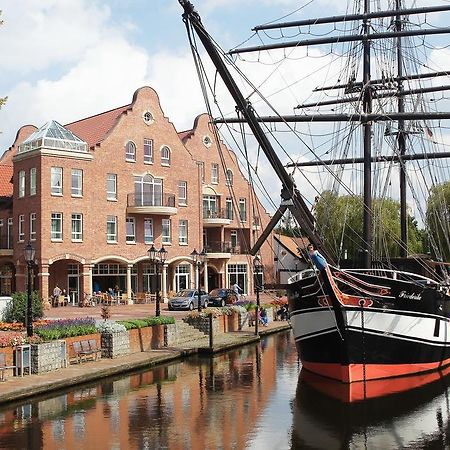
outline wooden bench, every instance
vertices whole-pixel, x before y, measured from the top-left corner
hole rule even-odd
[[[100,359],[102,355],[102,349],[97,347],[97,343],[95,339],[91,339],[87,340],[74,341],[71,345],[72,350],[69,356],[69,361],[72,362],[81,363],[87,361],[89,357],[93,360],[97,360],[100,355]]]
[[[15,371],[14,372],[17,370],[17,366],[13,365],[6,365],[6,361],[5,354],[1,353],[0,354],[0,381],[6,381],[6,379],[4,375],[4,372],[11,369]]]

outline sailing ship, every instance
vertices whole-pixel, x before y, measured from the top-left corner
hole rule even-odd
[[[194,43],[194,34],[200,40],[234,101],[238,116],[214,119],[216,124],[247,124],[282,185],[280,206],[252,249],[252,254],[257,254],[259,248],[288,209],[305,235],[329,262],[323,270],[309,269],[297,273],[289,279],[288,294],[291,322],[297,348],[304,369],[346,383],[388,378],[437,370],[450,365],[450,304],[448,268],[444,260],[441,245],[449,246],[449,241],[434,244],[434,251],[440,258],[432,273],[421,274],[399,269],[377,255],[374,239],[374,226],[381,227],[374,214],[374,165],[378,162],[397,166],[399,174],[400,223],[399,256],[405,260],[408,255],[408,226],[407,189],[410,184],[406,166],[409,161],[439,160],[450,157],[450,153],[441,150],[430,153],[426,147],[411,148],[412,138],[432,141],[433,123],[450,118],[450,112],[425,110],[423,101],[427,93],[447,90],[449,86],[422,86],[421,81],[450,75],[448,71],[426,72],[405,73],[413,67],[412,59],[404,59],[404,47],[413,48],[409,39],[449,33],[450,29],[428,26],[427,18],[417,27],[408,18],[450,11],[449,5],[405,8],[400,0],[371,12],[371,1],[353,2],[360,8],[340,16],[325,17],[256,26],[255,32],[282,29],[276,43],[234,49],[227,54],[221,53],[207,32],[192,4],[186,0],[178,0],[184,9],[183,16],[199,72],[199,53]],[[331,99],[314,101],[297,106],[300,111],[314,109],[315,113],[259,115],[249,99],[261,90],[252,84],[250,94],[244,96],[228,67],[234,62],[231,56],[257,52],[258,56],[268,51],[282,49],[286,57],[287,49],[310,48],[316,45],[343,45],[351,47],[342,53],[353,58],[344,76],[338,78],[329,86],[321,86],[316,92],[332,91],[338,93]],[[339,253],[323,240],[323,232],[288,168],[321,165],[332,175],[335,190],[338,178],[343,175],[347,164],[362,165],[363,234],[360,240],[361,268],[341,268]],[[269,137],[269,131],[279,124],[296,133],[291,123],[330,123],[346,123],[344,134],[349,135],[361,131],[362,156],[349,155],[349,139],[340,138],[344,151],[340,154],[334,150],[324,153],[334,158],[320,158],[313,148],[314,161],[283,165]],[[298,39],[308,35],[310,28],[319,24],[333,24],[321,37]],[[339,24],[353,30],[354,34],[334,36]],[[286,28],[297,30],[293,39],[282,43]],[[384,57],[371,53],[376,43],[381,43],[375,47],[389,55]],[[447,208],[442,227],[448,232],[449,213]],[[386,140],[393,145],[392,153],[386,153]],[[373,66],[376,60],[384,67],[377,72]],[[321,108],[331,106],[331,113],[321,113]],[[381,133],[374,130],[377,123],[383,126]],[[349,190],[349,185],[341,181],[339,185]]]

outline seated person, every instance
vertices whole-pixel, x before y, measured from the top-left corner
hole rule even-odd
[[[259,311],[259,319],[263,326],[268,326],[268,321],[267,312],[262,306]]]

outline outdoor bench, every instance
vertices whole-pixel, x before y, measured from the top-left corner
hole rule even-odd
[[[102,349],[98,347],[95,339],[90,339],[88,340],[74,341],[71,345],[73,351],[71,355],[69,355],[69,360],[72,362],[74,359],[76,363],[80,363],[87,360],[87,358],[91,358],[93,360],[97,360],[99,356],[102,357]]]
[[[5,354],[1,353],[0,354],[0,381],[6,381],[6,379],[4,376],[4,372],[9,369],[13,369],[15,371],[17,370],[17,366],[13,365],[6,365],[6,363]]]

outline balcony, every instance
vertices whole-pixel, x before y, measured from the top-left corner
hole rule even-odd
[[[259,231],[261,228],[261,222],[259,217],[255,216],[253,219],[252,226],[252,230],[257,231]]]
[[[177,209],[175,205],[175,194],[148,195],[142,194],[133,194],[127,194],[127,213],[142,214],[154,214],[168,216],[174,215],[177,213]]]
[[[221,209],[213,210],[203,208],[203,227],[207,228],[225,225],[230,225],[232,221],[229,217],[226,209]]]
[[[238,245],[232,247],[231,242],[223,242],[219,241],[215,242],[208,242],[208,245],[205,246],[205,250],[209,259],[230,258],[232,254],[239,254],[241,251]]]

